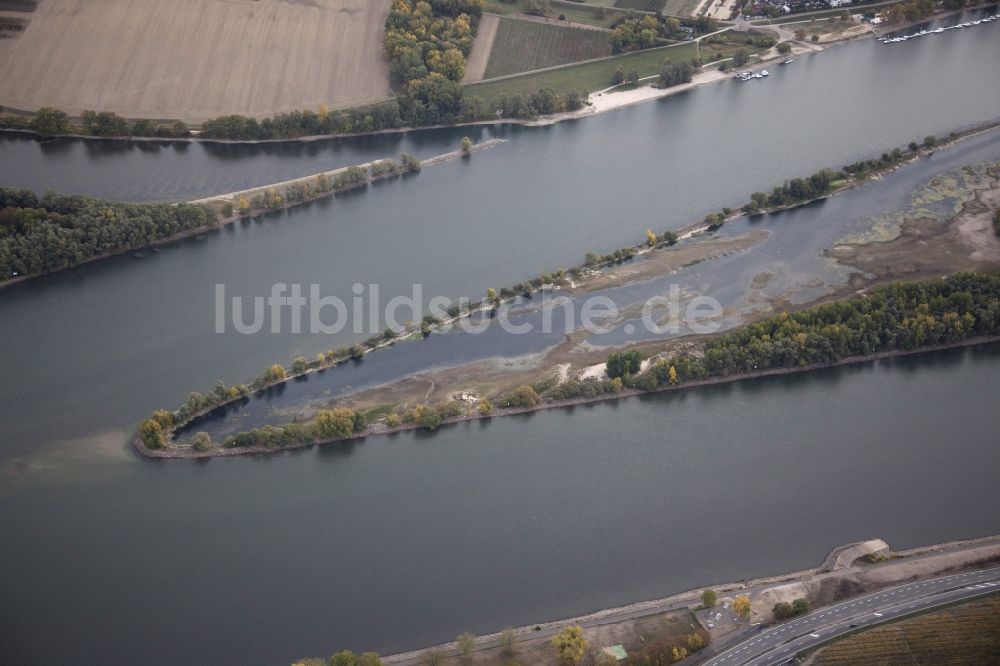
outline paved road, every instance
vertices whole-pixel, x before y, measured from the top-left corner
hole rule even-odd
[[[859,627],[865,627],[944,604],[1000,591],[1000,566],[989,569],[956,574],[899,585],[822,608],[814,612],[765,630],[759,630],[749,637],[704,662],[704,666],[764,666],[787,663],[799,652]]]

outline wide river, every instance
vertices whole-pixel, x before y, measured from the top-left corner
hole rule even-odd
[[[484,632],[653,597],[709,582],[810,566],[838,543],[879,535],[899,547],[1000,531],[1000,500],[990,473],[1000,463],[991,416],[1000,370],[1000,351],[976,350],[503,420],[260,459],[151,463],[127,452],[124,438],[151,409],[181,402],[188,391],[247,379],[269,363],[341,345],[351,336],[214,333],[213,286],[222,282],[232,294],[265,295],[273,282],[315,283],[346,297],[353,283],[379,283],[384,299],[422,282],[425,294],[474,295],[639,239],[646,228],[677,228],[787,178],[1000,116],[995,64],[1000,61],[1000,27],[995,23],[888,47],[866,40],[808,56],[754,84],[725,82],[599,117],[542,128],[485,128],[258,147],[0,139],[0,184],[139,200],[169,200],[205,195],[409,151],[424,157],[453,149],[463,134],[512,139],[497,148],[352,195],[238,226],[143,257],[126,256],[0,291],[0,525],[1,653],[4,662],[280,664],[345,647],[391,652],[449,639],[461,631]]]

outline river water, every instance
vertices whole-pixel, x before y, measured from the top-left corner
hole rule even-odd
[[[226,284],[232,294],[263,295],[274,281],[318,283],[346,295],[352,283],[378,282],[386,298],[421,281],[427,294],[474,295],[639,239],[645,229],[677,228],[789,177],[871,156],[874,151],[1000,116],[997,23],[889,47],[865,40],[802,59],[756,85],[727,82],[598,117],[541,128],[480,128],[255,148],[0,139],[0,183],[137,200],[172,200],[273,181],[409,150],[423,157],[453,149],[461,135],[512,139],[497,148],[352,195],[251,222],[142,257],[126,256],[0,291],[0,362],[5,380],[0,387],[0,590],[0,652],[12,663],[286,663],[296,656],[348,647],[393,651],[448,639],[463,630],[483,632],[669,593],[701,583],[812,565],[837,543],[878,535],[898,546],[997,532],[1000,503],[987,472],[998,464],[988,402],[1000,376],[1000,354],[993,350],[970,351],[511,419],[259,459],[156,463],[136,459],[124,448],[125,437],[152,408],[179,403],[191,389],[247,379],[269,363],[338,346],[350,336],[214,334],[213,285]]]

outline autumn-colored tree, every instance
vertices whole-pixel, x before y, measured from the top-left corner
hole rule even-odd
[[[165,446],[165,437],[160,423],[152,419],[148,419],[142,423],[139,430],[140,436],[145,446],[150,449],[158,449]]]
[[[354,411],[348,408],[341,407],[330,410],[323,410],[318,413],[314,423],[316,436],[323,439],[331,439],[342,438],[350,436],[354,432],[355,415]]]
[[[676,646],[672,648],[672,658],[674,662],[678,662],[682,660],[686,657],[688,653],[687,649],[681,646]]]
[[[318,110],[317,117],[320,122],[325,122],[329,115],[329,108],[325,102],[320,104]]]
[[[361,655],[358,660],[358,666],[383,666],[383,662],[378,653],[369,651],[371,652],[366,652]]]
[[[678,379],[678,374],[675,366],[671,365],[668,371],[668,382],[672,385],[677,383]]]
[[[463,155],[467,156],[471,154],[472,142],[470,138],[466,136],[461,141],[461,150]]]
[[[696,652],[704,647],[705,643],[704,639],[699,633],[693,633],[688,635],[686,639],[688,650],[692,652]]]
[[[646,233],[647,241],[647,245],[654,248],[658,241],[657,235],[651,230],[647,229]]]
[[[163,429],[166,429],[172,427],[174,423],[174,417],[173,413],[167,410],[159,409],[152,414],[151,419],[159,423]]]
[[[499,306],[500,300],[497,292],[493,287],[487,289],[487,298],[494,307]]]
[[[572,625],[564,628],[559,632],[553,636],[551,642],[561,660],[567,663],[574,664],[578,663],[583,657],[586,651],[588,643],[583,635],[583,629],[578,625]]]
[[[750,598],[746,595],[738,595],[733,601],[732,606],[733,610],[740,618],[745,619],[750,616],[751,609]]]
[[[241,197],[238,202],[238,206],[237,207],[240,214],[243,215],[249,213],[251,209],[251,205],[248,199],[244,197]]]
[[[488,399],[484,398],[478,403],[478,411],[480,415],[484,416],[488,416],[492,415],[494,407]]]

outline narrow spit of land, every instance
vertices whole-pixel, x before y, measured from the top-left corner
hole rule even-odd
[[[125,245],[55,269],[11,277],[0,281],[0,289],[8,288],[27,281],[130,252],[138,252],[164,246],[186,238],[195,237],[230,225],[242,219],[298,206],[324,198],[365,187],[376,182],[399,177],[411,176],[423,169],[461,158],[505,143],[507,139],[492,139],[470,146],[468,151],[461,149],[445,153],[420,161],[410,158],[410,164],[386,158],[238,191],[219,194],[182,203],[201,207],[208,212],[212,222],[177,232],[142,245]],[[238,207],[241,200],[245,200],[246,208]]]

